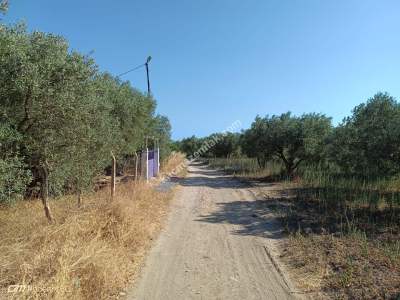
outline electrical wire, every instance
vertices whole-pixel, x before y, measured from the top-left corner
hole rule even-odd
[[[142,64],[138,66],[125,72],[118,75],[116,76],[118,77],[122,76],[126,74],[136,70],[140,68],[145,66],[145,64]]]

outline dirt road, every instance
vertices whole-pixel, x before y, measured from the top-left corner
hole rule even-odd
[[[290,299],[296,298],[293,288],[274,257],[276,256],[275,244],[280,236],[280,227],[272,216],[269,222],[261,200],[257,200],[252,191],[244,184],[230,177],[198,165],[190,165],[188,177],[180,182],[181,187],[178,191],[165,228],[151,250],[141,275],[135,287],[129,294],[128,299],[152,300],[161,299]],[[258,218],[262,212],[263,218]]]

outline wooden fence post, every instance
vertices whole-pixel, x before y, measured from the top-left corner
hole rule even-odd
[[[116,172],[116,161],[115,157],[111,151],[112,161],[111,179],[111,200],[113,200],[115,194],[115,190]]]
[[[77,192],[77,204],[78,208],[80,208],[82,203],[81,194],[81,189],[79,188]]]
[[[41,198],[45,214],[45,215],[49,222],[51,222],[54,220],[53,219],[48,202],[48,194],[49,194],[48,190],[49,186],[48,179],[48,167],[47,160],[44,165],[43,167],[42,165],[42,179],[41,194]]]
[[[138,155],[136,151],[135,154],[135,181],[138,181]]]

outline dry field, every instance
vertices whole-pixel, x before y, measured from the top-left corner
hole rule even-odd
[[[111,202],[109,196],[109,190],[105,189],[83,196],[83,205],[78,209],[75,197],[67,196],[49,201],[56,221],[49,225],[43,214],[42,204],[39,200],[22,201],[11,207],[0,207],[0,298],[19,299],[104,299],[117,298],[124,294],[124,290],[134,278],[151,243],[161,228],[162,221],[167,211],[172,192],[161,193],[154,190],[150,184],[129,182],[118,185],[115,199]],[[171,168],[182,160],[182,156],[177,155],[167,165]],[[19,285],[18,289],[11,285]]]
[[[265,195],[265,209],[269,209],[278,214],[287,234],[287,238],[283,244],[281,258],[287,265],[293,277],[306,294],[315,299],[327,298],[332,299],[399,299],[400,295],[400,225],[398,219],[390,221],[392,212],[385,206],[379,207],[372,214],[368,206],[363,207],[359,206],[351,212],[346,219],[346,213],[343,209],[336,206],[326,208],[322,206],[319,200],[303,194],[296,189],[290,189],[291,184],[274,183],[275,193]]]

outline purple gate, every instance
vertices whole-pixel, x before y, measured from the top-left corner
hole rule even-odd
[[[159,172],[159,148],[152,150],[146,150],[142,152],[141,159],[141,170],[142,178],[144,178],[147,180],[150,178],[158,176]]]

